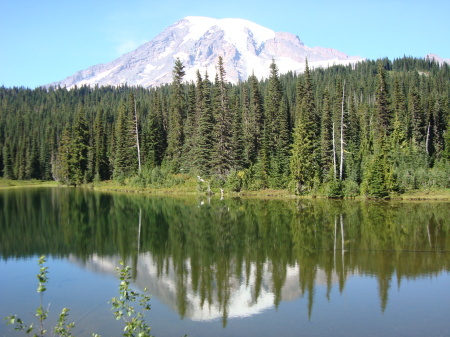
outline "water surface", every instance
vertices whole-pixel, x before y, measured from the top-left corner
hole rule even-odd
[[[411,203],[359,201],[251,200],[192,197],[184,198],[108,194],[70,188],[37,188],[0,191],[0,318],[16,313],[26,322],[33,323],[33,312],[40,302],[36,291],[37,257],[47,254],[50,280],[43,302],[50,304],[49,328],[64,305],[70,308],[70,319],[76,323],[75,335],[86,336],[93,332],[106,336],[119,336],[123,325],[115,321],[108,301],[117,294],[116,268],[121,260],[133,268],[133,285],[138,291],[147,288],[151,296],[152,309],[146,317],[155,336],[268,336],[329,336],[450,336],[450,323],[447,316],[450,310],[450,204],[445,202]],[[0,336],[15,336],[12,328],[1,323]]]

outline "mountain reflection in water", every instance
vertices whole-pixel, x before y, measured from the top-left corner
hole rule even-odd
[[[157,297],[180,315],[196,321],[205,321],[221,318],[225,327],[229,318],[251,316],[300,297],[307,297],[308,317],[313,315],[316,286],[325,286],[328,299],[332,287],[336,285],[342,294],[348,280],[354,275],[364,275],[376,278],[381,311],[387,310],[392,282],[399,288],[404,280],[437,276],[450,270],[450,237],[449,202],[414,203],[355,201],[304,200],[205,199],[200,197],[176,198],[98,193],[82,189],[56,188],[8,190],[0,192],[0,254],[3,259],[23,258],[43,254],[61,257],[95,272],[113,274],[121,259],[133,268],[133,276],[136,286]]]

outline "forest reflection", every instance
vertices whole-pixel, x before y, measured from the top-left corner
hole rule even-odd
[[[147,287],[151,293],[176,310],[181,317],[188,317],[195,320],[222,319],[224,327],[229,317],[252,315],[289,300],[304,296],[307,300],[309,316],[313,313],[315,289],[318,285],[326,287],[328,300],[333,285],[343,292],[350,277],[364,275],[377,279],[381,311],[386,309],[392,282],[401,288],[401,281],[423,277],[431,277],[450,271],[450,236],[449,203],[441,202],[402,203],[394,202],[316,200],[270,200],[190,197],[186,198],[109,194],[71,188],[31,189],[6,190],[0,192],[0,254],[2,259],[22,258],[43,254],[66,258],[101,272],[114,273],[119,260],[124,260],[133,267],[135,282],[141,288]]]

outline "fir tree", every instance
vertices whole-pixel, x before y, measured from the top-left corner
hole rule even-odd
[[[392,127],[391,126],[391,112],[389,108],[389,103],[388,99],[389,97],[389,93],[387,84],[385,71],[383,65],[381,61],[379,61],[378,64],[377,85],[376,90],[375,97],[377,117],[377,131],[378,135],[384,134],[386,135],[390,135]]]
[[[9,147],[5,141],[5,145],[4,145],[2,150],[3,154],[3,178],[8,179],[14,179],[12,159],[11,155],[11,151]]]
[[[168,137],[167,156],[172,162],[172,168],[173,172],[178,172],[180,167],[180,159],[181,157],[184,139],[183,131],[183,127],[185,111],[185,101],[183,93],[182,81],[185,74],[183,63],[177,58],[175,61],[175,65],[172,72],[173,76],[171,102],[171,106],[169,111],[168,130]]]
[[[197,81],[197,85],[196,89],[198,94],[197,102],[198,102],[197,110],[198,122],[198,126],[194,152],[194,165],[200,175],[208,175],[211,173],[212,163],[212,158],[214,146],[214,140],[213,136],[214,126],[214,121],[211,100],[211,84],[206,73],[203,81],[198,73]]]
[[[233,118],[232,117],[231,135],[231,167],[237,170],[242,169],[244,165],[244,140],[243,129],[242,116],[241,114],[239,98],[236,93],[233,97],[232,109],[231,110]]]
[[[249,105],[250,103],[249,121],[254,126],[250,129],[252,134],[251,136],[253,140],[254,144],[254,152],[250,152],[250,157],[254,163],[255,158],[259,155],[262,147],[265,127],[263,100],[256,76],[252,74],[249,79],[250,90]]]
[[[408,105],[409,114],[411,117],[412,122],[411,129],[411,136],[413,144],[417,148],[421,147],[424,142],[425,136],[425,124],[424,115],[421,104],[419,94],[416,89],[417,88],[413,88],[410,93],[409,98],[409,107]]]
[[[119,107],[115,127],[115,146],[114,169],[114,179],[122,178],[125,175],[129,175],[134,173],[136,168],[136,163],[135,146],[133,122],[131,114],[124,101],[122,101]]]
[[[320,160],[322,172],[321,173],[324,178],[328,176],[330,171],[333,171],[333,143],[332,135],[333,137],[332,127],[333,129],[332,113],[330,103],[330,99],[328,91],[326,90],[323,95],[322,115],[321,134],[321,162]]]
[[[84,117],[84,113],[83,109],[80,109],[75,119],[74,124],[71,131],[70,152],[69,166],[70,176],[70,180],[72,184],[79,185],[85,182],[85,175],[87,171],[88,165],[89,137],[89,131],[88,126]]]
[[[216,92],[214,105],[216,109],[215,116],[215,131],[214,129],[215,144],[213,166],[214,172],[224,178],[229,172],[231,168],[231,160],[232,162],[231,153],[232,149],[231,140],[231,133],[232,119],[230,109],[227,85],[225,78],[226,73],[223,64],[222,56],[219,55],[217,67],[217,77],[215,85],[215,90]]]
[[[106,135],[104,121],[104,112],[102,108],[99,108],[97,112],[96,117],[94,122],[93,151],[93,173],[101,180],[105,180],[109,178],[109,174],[107,154],[106,139]]]
[[[285,96],[284,98],[283,90],[278,73],[278,68],[273,60],[270,66],[270,75],[268,85],[265,119],[265,131],[264,153],[269,161],[269,176],[272,177],[271,182],[272,186],[278,188],[284,186],[289,172],[288,157],[290,139],[289,122],[289,109]]]
[[[318,161],[317,126],[312,83],[307,63],[306,62],[305,73],[305,80],[303,84],[297,83],[296,97],[297,103],[296,123],[294,131],[294,141],[292,147],[292,155],[290,163],[293,180],[296,182],[296,192],[302,194],[310,191],[313,186],[315,177],[319,175],[318,168]],[[298,81],[302,81],[299,77]]]

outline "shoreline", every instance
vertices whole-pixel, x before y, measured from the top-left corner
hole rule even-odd
[[[98,184],[92,184],[80,185],[81,188],[104,192],[129,193],[151,195],[178,196],[209,196],[206,192],[197,191],[195,186],[178,185],[177,187],[164,188],[146,187],[138,187],[127,185],[120,185],[111,181],[105,181]],[[386,201],[450,201],[450,189],[440,189],[438,190],[421,190],[409,191],[403,194],[393,195],[387,198],[378,199],[359,196],[351,198],[335,198],[338,200],[363,200]],[[224,197],[241,198],[285,199],[291,200],[294,199],[335,199],[317,195],[312,195],[298,196],[291,193],[287,190],[275,190],[267,189],[265,190],[258,190],[254,191],[246,190],[238,192],[224,191]],[[0,179],[0,190],[23,188],[48,187],[69,187],[54,181],[22,180],[10,180]],[[219,189],[212,189],[211,196],[220,197],[221,193]]]

